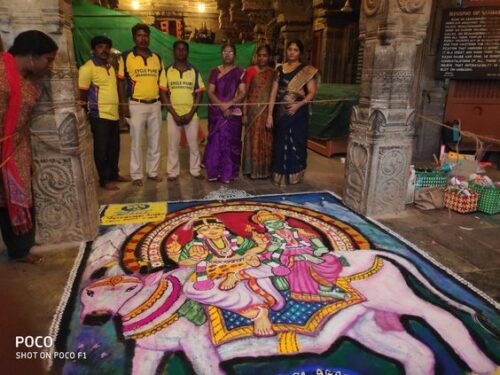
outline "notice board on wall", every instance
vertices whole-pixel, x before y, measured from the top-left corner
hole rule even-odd
[[[482,6],[500,6],[500,0],[463,0],[463,7]]]
[[[460,8],[446,9],[443,13],[443,18],[440,43],[437,64],[437,79],[447,78],[452,79],[472,79],[476,80],[487,79],[500,79],[500,7],[473,7],[469,8]]]

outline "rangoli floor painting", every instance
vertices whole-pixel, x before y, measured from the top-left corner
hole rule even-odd
[[[445,269],[416,247],[374,222],[351,211],[329,192],[248,197],[223,201],[188,201],[168,203],[166,219],[160,222],[101,226],[100,236],[82,249],[53,326],[58,351],[85,352],[83,358],[52,363],[54,369],[65,374],[257,374],[435,374],[496,373],[500,359],[500,319],[497,306],[492,300]]]

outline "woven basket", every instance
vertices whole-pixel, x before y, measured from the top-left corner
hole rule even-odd
[[[464,195],[457,191],[451,191],[449,190],[445,192],[445,207],[457,212],[462,213],[469,213],[477,211],[479,196],[476,192],[472,192],[470,196]]]
[[[500,213],[500,188],[490,187],[485,187],[479,184],[471,183],[470,186],[479,194],[478,211],[488,214],[495,214]]]
[[[416,191],[422,188],[431,187],[447,187],[448,183],[448,173],[441,171],[437,171],[416,171],[415,191]]]

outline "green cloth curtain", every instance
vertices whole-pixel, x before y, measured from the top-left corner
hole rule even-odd
[[[360,91],[360,85],[348,84],[329,84],[323,83],[319,85],[317,94],[315,100],[340,99],[350,99],[337,102],[333,102],[325,104],[320,103],[312,105],[312,115],[310,119],[310,123],[308,137],[323,140],[346,137],[349,133],[350,115],[351,115],[352,107],[358,103],[358,98]]]
[[[134,46],[130,29],[136,24],[141,22],[139,18],[126,13],[97,6],[81,1],[73,1],[73,21],[74,25],[73,34],[76,61],[79,66],[86,62],[91,56],[90,40],[97,35],[107,35],[113,42],[113,47],[122,52],[130,49]],[[199,70],[206,85],[212,69],[221,64],[220,51],[220,46],[200,43],[190,43],[189,62]],[[161,56],[166,67],[173,62],[172,47],[177,38],[166,34],[157,29],[151,27],[150,48]],[[237,50],[236,64],[245,67],[250,65],[256,42],[251,42],[235,46]],[[207,107],[201,107],[199,111],[200,117],[207,117]],[[203,102],[207,103],[207,97],[205,93]]]

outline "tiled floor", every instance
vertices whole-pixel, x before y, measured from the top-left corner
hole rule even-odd
[[[498,283],[500,272],[500,215],[492,216],[477,214],[462,215],[444,210],[423,212],[409,206],[404,212],[396,216],[379,218],[381,222],[428,252],[439,261],[491,296],[500,302],[500,288]],[[36,250],[45,253],[44,263],[36,266],[8,262],[5,252],[0,253],[0,284],[3,289],[8,288],[11,292],[9,305],[16,316],[22,317],[22,324],[16,319],[10,321],[2,314],[1,326],[15,326],[29,327],[27,333],[34,336],[47,334],[67,279],[77,254],[78,244],[66,244],[61,246],[44,246]],[[222,185],[192,178],[187,171],[188,155],[187,148],[181,150],[182,173],[178,181],[172,183],[165,180],[160,183],[145,180],[145,186],[141,188],[134,187],[129,182],[120,184],[121,189],[117,192],[99,191],[99,203],[117,203],[195,199],[202,198],[211,191],[219,189]],[[266,180],[253,181],[242,177],[225,188],[244,190],[251,195],[327,190],[342,194],[344,167],[339,158],[326,158],[310,151],[308,171],[304,183],[286,188],[276,187]],[[122,152],[120,165],[123,174],[128,174],[129,138],[127,134],[122,134]],[[162,172],[166,167],[166,154],[162,158]],[[13,339],[4,334],[0,342]],[[166,144],[165,134],[162,134],[162,145]],[[500,175],[495,171],[497,179]]]

